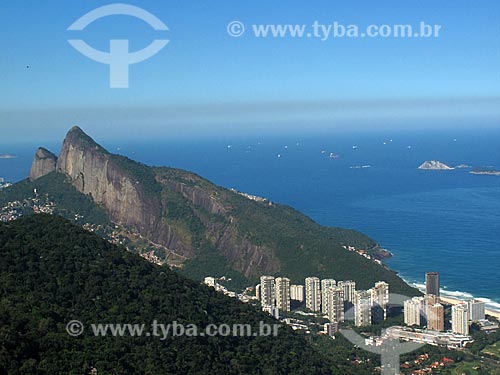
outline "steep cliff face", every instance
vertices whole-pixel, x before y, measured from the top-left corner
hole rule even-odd
[[[134,230],[146,239],[187,258],[196,258],[200,239],[209,241],[228,262],[233,268],[247,277],[257,276],[264,272],[273,273],[280,270],[280,262],[269,247],[254,244],[243,236],[238,229],[238,219],[231,214],[232,206],[224,198],[226,193],[199,177],[191,173],[164,168],[151,168],[120,156],[111,154],[82,131],[79,127],[75,126],[68,133],[64,141],[58,158],[44,149],[40,149],[36,154],[30,178],[36,178],[55,170],[70,177],[71,182],[79,192],[91,196],[94,202],[104,207],[113,221]],[[193,216],[201,223],[201,227],[189,227],[186,223],[192,222]]]
[[[183,183],[173,181],[166,182],[170,188],[180,193],[189,201],[196,206],[200,207],[212,214],[222,215],[227,213],[227,210],[222,203],[218,200],[216,196],[210,195],[210,193],[203,189],[199,187],[195,186],[189,186]]]
[[[192,278],[201,279],[209,275],[227,275],[234,279],[244,277],[255,280],[262,274],[283,274],[297,282],[308,276],[315,275],[322,278],[353,279],[363,288],[370,288],[375,281],[388,281],[395,292],[410,296],[413,290],[392,272],[353,252],[346,251],[342,245],[351,245],[363,250],[376,245],[371,239],[357,232],[323,227],[293,208],[270,202],[259,202],[214,184],[191,172],[172,168],[149,167],[118,155],[111,154],[96,143],[79,128],[74,126],[67,134],[58,158],[43,148],[37,151],[30,176],[32,180],[45,175],[52,183],[39,179],[35,182],[23,181],[9,191],[2,189],[0,196],[11,193],[8,201],[25,199],[26,194],[31,194],[37,182],[43,182],[44,194],[60,196],[69,190],[57,187],[71,182],[72,198],[85,193],[85,200],[96,209],[105,208],[105,218],[126,227],[132,241],[143,242],[144,238],[166,249],[165,254],[176,253],[171,264],[178,265],[179,259],[184,260],[183,271]],[[60,209],[78,214],[79,208],[67,203],[60,203]],[[60,173],[48,174],[55,170]]]
[[[221,235],[216,242],[216,246],[236,270],[240,272],[246,277],[257,277],[263,274],[274,274],[280,271],[280,263],[271,250],[264,246],[258,246],[245,239],[242,239],[237,230],[237,227],[234,222],[223,230]]]
[[[36,152],[34,158],[31,169],[29,175],[29,180],[33,181],[56,170],[57,158],[53,153],[44,148],[39,148]]]
[[[201,186],[205,183],[202,178],[188,174],[183,175],[185,182],[181,182],[174,179],[164,178],[160,172],[156,178],[162,185],[182,195],[193,209],[194,214],[199,218],[205,228],[205,235],[226,259],[233,268],[247,277],[256,277],[264,273],[268,274],[280,271],[280,263],[270,248],[253,244],[238,231],[238,219],[231,214],[232,207],[225,199],[224,194],[215,187]],[[214,215],[224,217],[223,223],[205,215],[201,211]]]
[[[141,235],[156,243],[188,257],[192,251],[180,239],[176,234],[175,230],[162,221],[162,207],[159,195],[151,193],[148,186],[139,177],[134,175],[133,169],[128,170],[120,163],[120,159],[109,153],[90,138],[79,127],[73,127],[66,136],[57,163],[57,171],[64,173],[70,177],[74,186],[83,194],[91,195],[95,202],[105,207],[113,221],[134,229]],[[135,166],[134,162],[130,161],[131,166]]]

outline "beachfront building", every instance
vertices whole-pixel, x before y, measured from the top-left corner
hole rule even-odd
[[[306,303],[306,308],[314,312],[319,312],[321,307],[321,294],[320,279],[316,277],[309,277],[305,279]]]
[[[275,279],[275,286],[276,306],[279,310],[284,311],[290,311],[290,279],[283,277],[279,277]]]
[[[431,305],[427,305],[426,311],[427,327],[429,330],[440,331],[444,331],[444,306],[439,303]]]
[[[469,319],[470,321],[475,322],[483,320],[485,320],[485,302],[478,300],[474,299],[469,301],[468,300]]]
[[[461,304],[452,306],[452,332],[458,334],[465,335],[469,335],[469,313],[468,306],[465,302]]]
[[[440,280],[439,273],[437,272],[427,272],[426,275],[426,294],[429,295],[434,295],[439,297],[440,295]]]

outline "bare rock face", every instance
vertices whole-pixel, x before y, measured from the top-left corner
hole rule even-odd
[[[56,170],[57,158],[53,153],[44,148],[39,148],[36,152],[32,165],[29,176],[29,180],[33,181]]]
[[[214,244],[234,268],[246,277],[259,276],[263,273],[274,273],[280,271],[280,265],[279,261],[270,250],[263,246],[257,246],[239,235],[237,227],[237,219],[230,215],[229,211],[217,197],[210,194],[205,190],[196,186],[189,186],[184,183],[172,181],[167,183],[171,189],[180,193],[195,207],[201,208],[209,213],[229,217],[229,224],[222,226],[205,219],[202,215],[198,216],[203,223],[208,233],[208,237],[214,239]]]
[[[240,238],[236,227],[231,224],[222,232],[222,236],[219,237],[216,243],[217,247],[235,269],[240,272],[246,277],[257,276],[264,274],[272,274],[280,271],[280,262],[269,249],[262,246],[258,246],[251,243],[247,240]]]
[[[182,242],[173,229],[162,220],[162,206],[159,194],[152,194],[136,176],[121,165],[118,159],[96,143],[78,127],[73,127],[68,133],[64,141],[57,163],[57,171],[68,175],[76,189],[84,194],[91,195],[95,202],[104,206],[113,221],[134,229],[142,236],[168,249],[176,252],[184,256],[191,256],[189,246]]]
[[[99,145],[76,125],[68,133],[64,141],[58,158],[47,150],[41,148],[37,151],[29,179],[35,179],[53,171],[67,175],[75,188],[83,194],[90,195],[95,202],[105,208],[111,220],[132,230],[142,237],[175,253],[188,259],[196,257],[196,249],[192,242],[193,234],[175,219],[168,219],[172,209],[169,194],[177,194],[185,200],[183,208],[189,211],[202,222],[205,236],[226,259],[233,268],[247,277],[280,271],[280,263],[272,251],[264,246],[254,244],[239,233],[238,219],[231,215],[231,205],[223,199],[217,189],[208,187],[202,179],[194,175],[184,174],[178,179],[162,172],[158,169],[148,167],[118,155],[113,155]],[[223,218],[222,220],[214,220],[212,215]]]

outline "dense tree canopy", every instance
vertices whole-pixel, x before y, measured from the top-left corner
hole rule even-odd
[[[216,292],[212,289],[189,280],[165,267],[158,267],[133,254],[111,244],[57,216],[34,215],[0,226],[0,373],[12,375],[47,374],[86,374],[94,367],[102,374],[276,374],[318,374],[330,372],[329,365],[301,336],[295,334],[286,326],[280,326],[278,337],[170,337],[163,341],[155,337],[95,337],[89,327],[81,337],[72,337],[66,333],[66,323],[77,318],[87,327],[93,323],[152,323],[155,319],[166,324],[174,321],[206,327],[210,322],[216,324],[251,323],[254,328],[262,321],[272,324],[277,322],[251,305],[244,304]]]

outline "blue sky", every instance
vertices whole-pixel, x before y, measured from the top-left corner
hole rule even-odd
[[[311,131],[317,127],[388,126],[424,126],[485,123],[496,127],[500,118],[500,3],[496,0],[470,0],[256,1],[157,1],[127,1],[153,13],[169,27],[168,33],[155,31],[142,21],[126,16],[107,17],[95,22],[82,32],[67,32],[68,26],[90,10],[113,2],[96,0],[62,1],[3,0],[0,9],[0,42],[4,50],[0,59],[0,138],[12,140],[49,140],[60,138],[74,122],[100,137],[139,137],[204,134],[221,132],[244,133],[255,131]],[[259,39],[251,35],[251,24],[311,24],[316,20],[321,23],[355,24],[363,28],[371,24],[441,24],[441,37],[433,39],[403,39],[399,38],[318,40],[309,38]],[[110,39],[130,39],[131,50],[141,50],[154,39],[165,36],[171,41],[159,54],[144,62],[131,67],[129,89],[109,89],[109,67],[86,58],[68,45],[67,38],[80,38],[99,50],[108,50]],[[242,21],[247,27],[245,35],[239,38],[230,37],[226,31],[227,24],[234,20]]]

